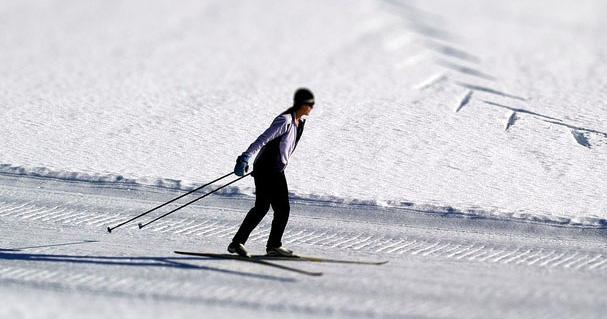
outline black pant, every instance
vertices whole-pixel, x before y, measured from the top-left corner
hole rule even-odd
[[[233,242],[244,244],[253,230],[262,220],[269,210],[271,205],[274,213],[271,230],[267,243],[267,247],[271,248],[283,246],[281,240],[289,218],[290,209],[287,184],[284,172],[272,173],[261,173],[255,172],[254,178],[256,189],[256,196],[255,205],[247,214],[242,224],[233,239]]]

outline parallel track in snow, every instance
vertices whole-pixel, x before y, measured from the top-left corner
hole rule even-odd
[[[438,238],[431,236],[420,237],[402,236],[387,236],[379,229],[367,228],[365,232],[316,228],[299,224],[294,226],[290,226],[284,236],[283,241],[290,246],[308,245],[336,249],[343,249],[387,256],[412,255],[410,256],[441,258],[474,262],[507,264],[533,267],[560,268],[575,271],[607,271],[607,254],[600,251],[590,251],[580,252],[556,247],[552,249],[531,246],[497,244],[490,241],[470,241],[464,242]],[[68,202],[63,206],[49,206],[34,201],[26,202],[5,200],[0,207],[0,218],[9,218],[32,222],[79,226],[83,226],[97,230],[109,225],[118,223],[129,216],[94,210],[84,210],[80,207],[71,207]],[[236,232],[240,221],[202,214],[196,218],[168,218],[152,225],[149,230],[153,235],[164,234],[178,235],[209,240],[220,239],[228,240]],[[263,242],[269,233],[269,225],[265,224],[255,231],[249,239],[253,242]],[[138,226],[130,225],[128,230],[135,231]]]
[[[465,294],[475,306],[497,301],[508,303],[512,300],[533,300],[565,305],[573,298],[593,298],[590,290],[580,297],[566,289],[553,289],[545,283],[558,282],[584,286],[588,280],[602,282],[607,281],[607,255],[599,237],[585,235],[582,240],[561,237],[569,230],[552,229],[544,234],[505,228],[481,227],[482,219],[459,224],[458,218],[436,217],[424,212],[384,211],[374,208],[331,207],[297,203],[292,204],[292,216],[283,239],[285,245],[305,254],[364,260],[390,260],[385,266],[368,266],[284,262],[291,266],[326,273],[321,279],[306,279],[280,270],[232,261],[223,261],[173,255],[175,249],[223,252],[253,201],[234,198],[209,198],[208,202],[193,206],[159,221],[142,230],[133,223],[108,234],[105,229],[141,212],[175,194],[143,188],[130,190],[34,179],[29,185],[26,178],[15,187],[0,178],[0,221],[2,232],[0,252],[0,285],[5,289],[31,289],[48,293],[117,297],[126,300],[152,300],[156,303],[177,302],[185,307],[212,306],[243,309],[262,314],[283,314],[287,312],[307,316],[355,318],[400,318],[408,316],[443,316],[455,312],[464,317],[474,316],[474,308],[458,299]],[[251,235],[248,247],[254,252],[263,247],[270,230],[271,213]],[[530,284],[510,282],[521,273]],[[439,291],[454,302],[429,297]],[[495,278],[487,281],[478,278],[477,272]]]

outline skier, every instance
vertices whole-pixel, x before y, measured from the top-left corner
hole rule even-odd
[[[254,168],[252,174],[256,189],[256,198],[254,206],[247,214],[232,241],[227,248],[229,253],[235,253],[241,256],[250,257],[244,246],[250,234],[265,216],[271,206],[274,213],[271,230],[266,247],[267,254],[271,256],[293,256],[293,252],[283,247],[281,242],[284,231],[287,224],[290,211],[287,182],[285,177],[284,170],[303,133],[305,122],[304,116],[310,115],[314,105],[314,97],[312,92],[305,88],[300,88],[295,92],[292,106],[275,118],[269,128],[264,132],[249,146],[247,150],[237,157],[234,173],[238,176],[244,176],[248,171],[249,167],[248,162],[252,155],[259,152],[253,164]]]

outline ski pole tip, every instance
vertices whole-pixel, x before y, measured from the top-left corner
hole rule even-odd
[[[108,225],[107,229],[108,233],[111,233],[112,230]]]
[[[138,223],[138,228],[141,229],[143,228],[143,225],[140,223]]]

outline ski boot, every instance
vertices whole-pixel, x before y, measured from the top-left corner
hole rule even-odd
[[[232,253],[233,254],[237,254],[242,257],[251,258],[251,257],[245,248],[243,244],[234,242],[231,242],[227,248],[228,252]]]
[[[292,257],[294,256],[293,251],[292,251],[281,246],[282,247],[272,247],[274,248],[267,247],[266,250],[267,256],[278,257]]]

